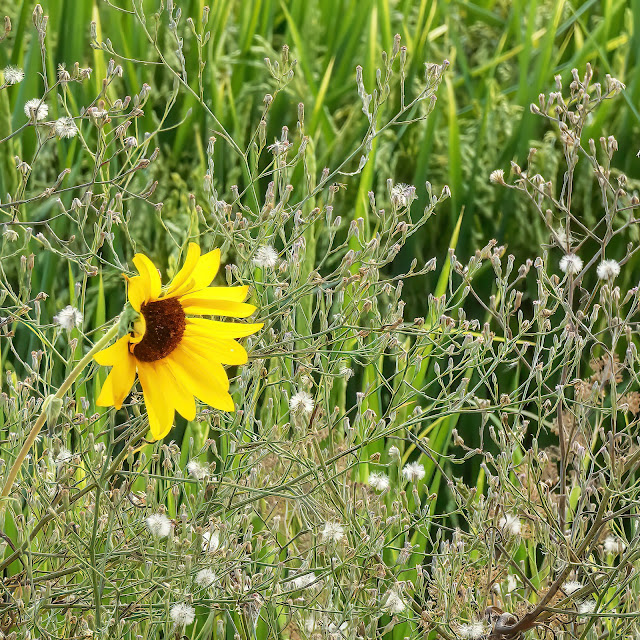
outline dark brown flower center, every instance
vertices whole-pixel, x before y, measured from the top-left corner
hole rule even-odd
[[[145,332],[141,341],[134,346],[134,357],[143,362],[151,362],[162,359],[171,353],[180,343],[186,327],[185,316],[182,306],[177,298],[166,299],[149,302],[141,306],[141,311],[146,324]]]

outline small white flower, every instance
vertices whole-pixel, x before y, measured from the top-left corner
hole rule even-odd
[[[18,239],[19,235],[15,230],[8,228],[4,230],[3,235],[6,239],[7,241],[12,242],[16,241]]]
[[[491,183],[498,184],[505,184],[504,175],[504,170],[498,169],[491,172],[489,179]]]
[[[604,541],[604,547],[605,553],[609,554],[616,555],[623,553],[626,549],[626,545],[623,540],[615,536],[608,536]]]
[[[583,586],[579,581],[570,581],[564,584],[562,588],[564,592],[568,595],[570,595],[580,590]]]
[[[24,79],[25,74],[23,70],[17,67],[9,65],[4,68],[3,72],[4,78],[4,82],[8,85],[12,85],[16,84],[20,82]]]
[[[61,117],[55,121],[54,126],[54,130],[56,135],[61,138],[72,138],[76,136],[79,131],[73,119],[69,117]]]
[[[188,461],[187,468],[188,474],[199,480],[204,480],[209,474],[207,467],[198,462],[194,460]]]
[[[393,445],[389,448],[388,453],[389,457],[393,460],[398,461],[400,460],[400,451],[398,447],[394,445]]]
[[[485,633],[485,625],[483,621],[473,621],[473,622],[464,624],[459,626],[457,630],[458,635],[465,639],[472,640],[477,640],[482,637]]]
[[[307,391],[299,391],[290,398],[290,410],[295,413],[305,414],[309,415],[313,412],[314,404],[312,396]]]
[[[170,519],[164,514],[158,513],[156,514],[152,514],[147,517],[145,521],[148,528],[152,536],[159,538],[164,538],[169,536],[171,532],[172,524]]]
[[[507,577],[507,584],[506,593],[510,593],[514,591],[518,586],[518,582],[517,577],[513,574],[509,574]]]
[[[282,155],[288,151],[293,145],[290,141],[280,141],[276,140],[273,144],[267,147],[268,150],[272,152],[274,156]]]
[[[196,576],[195,581],[200,587],[205,588],[210,587],[216,582],[217,578],[215,574],[212,570],[208,568],[204,568],[199,571]]]
[[[24,106],[24,111],[27,117],[31,120],[36,121],[40,121],[46,118],[48,114],[48,107],[42,100],[38,98],[34,98],[26,102]]]
[[[415,482],[417,480],[422,480],[425,476],[426,473],[423,465],[417,462],[413,462],[408,464],[403,467],[402,472],[407,481],[411,482]]]
[[[78,327],[82,324],[83,318],[83,314],[77,309],[70,305],[68,305],[53,317],[54,322],[65,330],[70,331],[74,328]]]
[[[392,615],[400,613],[406,609],[406,604],[400,594],[396,590],[392,589],[387,592],[385,597],[385,601],[382,607],[387,612]]]
[[[344,537],[344,529],[342,525],[338,523],[334,522],[326,522],[321,534],[323,542],[331,541],[337,543],[341,541]]]
[[[555,232],[558,241],[563,249],[567,249],[574,241],[574,237],[570,234],[567,236],[566,230],[564,227],[560,226]]]
[[[211,530],[203,533],[202,538],[202,548],[204,552],[212,553],[218,549],[220,545],[219,531],[215,530]]]
[[[292,588],[297,590],[304,589],[316,581],[316,577],[314,573],[307,573],[297,577],[291,581]]]
[[[354,373],[353,369],[350,368],[346,366],[342,366],[339,371],[339,375],[344,378],[347,382],[352,376],[353,378]]]
[[[501,528],[513,535],[519,535],[521,532],[521,524],[520,519],[515,515],[511,514],[507,514],[502,517],[499,523]]]
[[[601,261],[597,268],[597,272],[598,278],[604,280],[608,280],[612,279],[616,277],[620,274],[620,265],[614,260],[610,259]]]
[[[272,268],[276,266],[278,262],[278,252],[270,245],[265,245],[259,247],[253,260],[253,263],[257,266],[263,268]]]
[[[579,273],[583,267],[583,263],[582,259],[575,254],[566,254],[561,258],[559,266],[562,271],[568,275],[575,275]]]
[[[73,454],[70,450],[63,446],[60,450],[55,460],[56,466],[59,467],[63,466],[67,462],[68,462],[73,458]]]
[[[402,208],[408,206],[415,198],[416,187],[402,183],[392,186],[390,197],[392,205],[397,208]]]
[[[581,614],[589,614],[594,612],[596,607],[596,601],[592,599],[588,599],[578,604],[578,612]]]
[[[195,619],[195,609],[191,606],[185,603],[176,603],[170,609],[170,616],[176,627],[182,628],[191,624]]]
[[[369,475],[369,484],[374,490],[381,491],[385,491],[389,489],[390,485],[390,481],[388,476],[384,474],[375,472]]]

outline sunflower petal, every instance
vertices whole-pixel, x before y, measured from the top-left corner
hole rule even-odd
[[[166,395],[167,402],[171,403],[175,408],[186,420],[190,421],[194,420],[196,413],[196,408],[193,394],[189,391],[179,379],[175,377],[167,364],[167,358],[150,364],[152,364],[156,378],[156,384],[160,385]]]
[[[138,374],[143,391],[149,422],[149,427],[154,438],[158,440],[164,438],[169,432],[173,424],[175,413],[175,408],[169,400],[169,390],[164,383],[165,381],[156,377],[153,365],[149,363],[138,362]]]
[[[190,243],[188,247],[187,254],[183,267],[177,273],[169,285],[164,297],[175,297],[175,292],[179,290],[191,276],[200,258],[200,247],[194,243]]]
[[[114,366],[118,364],[122,364],[130,358],[128,349],[129,335],[125,335],[110,346],[100,351],[94,356],[94,360],[99,364],[105,366]]]
[[[155,300],[160,296],[161,290],[161,282],[160,275],[155,266],[148,257],[140,253],[134,256],[133,262],[146,284],[146,290],[150,296],[145,300]]]
[[[166,360],[175,377],[181,380],[190,391],[203,402],[215,408],[231,412],[235,411],[234,403],[228,391],[228,380],[220,364],[213,362],[207,363],[206,360],[181,344],[172,352],[171,357]],[[221,369],[226,381],[226,385],[221,384],[220,375]]]
[[[150,292],[146,284],[146,280],[141,276],[127,277],[125,276],[128,286],[128,298],[131,305],[136,311],[140,312],[141,307],[150,297]]]
[[[188,304],[191,300],[195,300],[204,302],[209,301],[222,301],[243,302],[247,297],[250,286],[237,286],[235,287],[208,287],[201,290],[184,294],[180,298],[181,303]]]
[[[241,338],[251,335],[262,329],[264,325],[263,323],[241,323],[223,322],[201,318],[186,318],[186,325],[189,330],[191,335],[226,339]]]
[[[202,315],[214,315],[241,318],[247,317],[254,313],[257,308],[253,305],[225,300],[215,300],[211,301],[194,298],[187,302],[181,301],[185,314]]]
[[[132,356],[113,367],[103,385],[99,396],[95,405],[103,407],[115,406],[116,409],[120,409],[124,400],[129,393],[135,381],[136,363]]]
[[[220,264],[220,250],[216,249],[201,256],[191,276],[192,283],[192,290],[199,290],[208,287],[217,274]]]
[[[244,365],[248,360],[248,355],[245,349],[238,343],[234,340],[230,339],[206,338],[189,335],[188,330],[186,330],[183,336],[182,341],[185,347],[193,351],[207,353],[211,359],[223,364],[232,365]]]

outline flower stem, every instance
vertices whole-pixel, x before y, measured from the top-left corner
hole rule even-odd
[[[47,418],[47,413],[50,402],[43,405],[41,412],[31,430],[10,470],[0,495],[0,499],[5,498],[10,494],[13,485],[24,460],[28,454],[38,435],[44,425]],[[79,375],[91,361],[96,353],[104,348],[113,337],[117,334],[119,328],[119,324],[117,321],[107,332],[89,351],[78,363],[69,374],[51,400],[61,400]]]

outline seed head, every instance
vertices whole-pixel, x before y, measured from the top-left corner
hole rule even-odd
[[[187,470],[189,474],[193,477],[198,480],[203,480],[209,475],[209,471],[205,466],[194,460],[191,460],[187,465]]]
[[[579,273],[583,267],[583,263],[582,259],[575,254],[566,254],[561,258],[559,267],[562,271],[568,275],[575,275]]]
[[[562,588],[564,592],[568,595],[570,595],[581,589],[583,585],[579,581],[570,581],[564,584]]]
[[[80,327],[83,321],[83,314],[76,308],[70,305],[68,305],[53,317],[54,323],[60,326],[68,332],[77,327]]]
[[[626,549],[626,545],[623,540],[615,536],[608,536],[604,541],[604,549],[605,553],[609,554],[616,555],[623,553]]]
[[[504,170],[498,169],[491,172],[489,179],[491,183],[505,185],[504,174]]]
[[[600,279],[605,280],[610,280],[616,277],[620,274],[620,265],[615,260],[610,259],[604,260],[598,265],[597,270],[597,274]]]
[[[170,536],[172,524],[170,519],[164,514],[158,513],[156,514],[152,514],[146,518],[146,524],[152,536],[158,538],[164,538]]]
[[[7,65],[3,70],[4,82],[8,85],[13,85],[21,82],[24,78],[25,74],[23,70],[17,67],[11,65]]]
[[[470,640],[477,640],[482,637],[485,633],[485,625],[483,621],[473,621],[473,622],[460,625],[457,630],[457,634],[461,637]]]
[[[290,410],[295,413],[300,414],[305,414],[309,415],[313,412],[314,404],[312,396],[308,392],[300,390],[290,398]]]
[[[278,262],[278,252],[270,245],[265,245],[259,247],[253,260],[253,263],[257,266],[263,268],[272,268],[276,266]]]
[[[375,490],[383,492],[388,490],[390,486],[390,481],[388,476],[384,474],[375,472],[369,475],[369,485]]]
[[[212,570],[208,568],[204,568],[199,571],[196,576],[195,580],[196,584],[203,588],[211,587],[215,583],[217,579],[216,575]]]
[[[413,462],[408,464],[403,467],[402,472],[407,481],[412,482],[421,480],[425,477],[426,473],[423,465],[417,462]]]
[[[500,527],[504,530],[514,535],[519,535],[521,532],[521,524],[520,519],[515,515],[511,514],[507,514],[501,518],[500,523]]]
[[[344,537],[344,529],[342,525],[338,523],[334,522],[326,522],[321,534],[322,540],[324,542],[328,542],[339,543]]]
[[[392,589],[387,592],[383,606],[383,610],[387,611],[391,615],[400,613],[406,609],[406,604],[400,594],[394,589]]]
[[[215,530],[211,530],[203,533],[202,538],[202,548],[204,552],[211,553],[215,551],[219,548],[220,543],[219,536],[219,531]]]
[[[191,624],[195,619],[195,609],[186,603],[176,603],[170,609],[170,616],[176,627],[182,628]]]
[[[29,119],[33,121],[40,121],[45,119],[48,114],[48,107],[40,98],[35,98],[26,102],[24,106],[24,112]]]
[[[55,121],[54,126],[54,130],[56,135],[61,138],[67,138],[67,139],[75,137],[78,133],[78,128],[75,123],[73,119],[69,117],[62,117]]]

